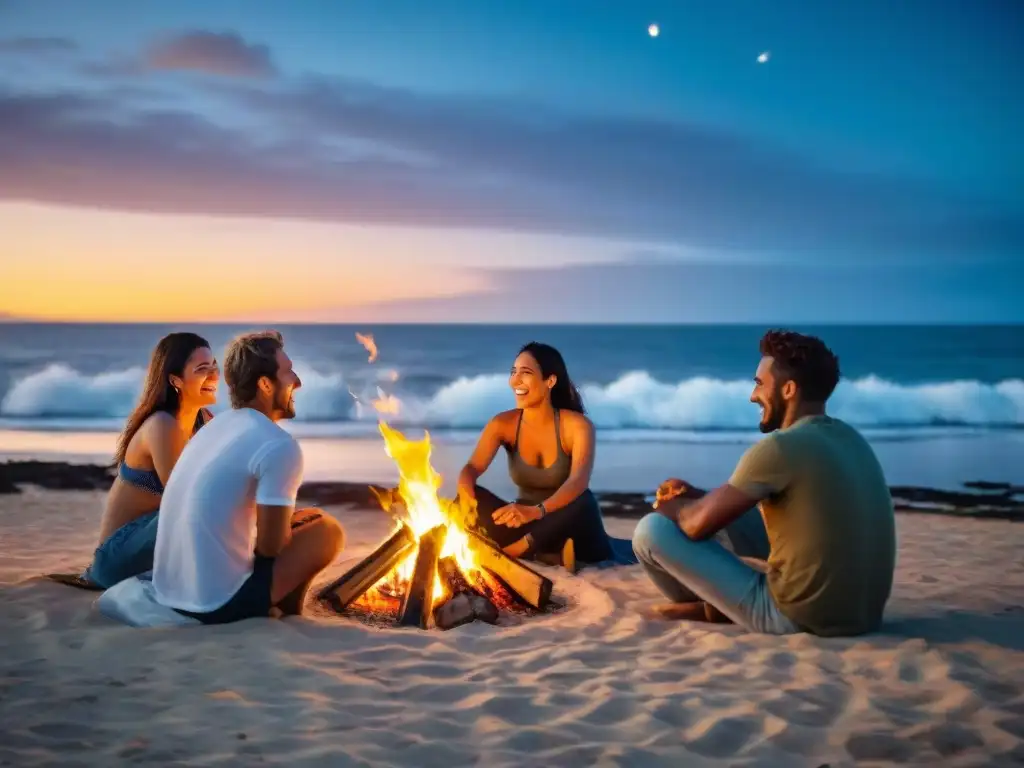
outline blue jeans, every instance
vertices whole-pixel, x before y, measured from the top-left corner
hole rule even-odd
[[[699,541],[691,540],[675,523],[659,513],[650,513],[638,523],[633,536],[633,549],[652,581],[665,596],[675,602],[694,602],[700,600],[711,604],[737,624],[752,632],[781,635],[798,633],[803,631],[782,613],[770,592],[765,574],[751,567],[739,558],[749,557],[765,560],[769,553],[769,543],[759,511],[755,508],[744,514],[715,537],[724,536],[732,548],[732,553],[715,538]]]
[[[143,515],[123,525],[113,533],[95,550],[93,561],[82,576],[104,588],[109,588],[124,580],[152,570],[154,558],[157,530],[158,510]]]

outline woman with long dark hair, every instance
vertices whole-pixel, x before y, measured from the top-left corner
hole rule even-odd
[[[213,415],[204,407],[215,403],[219,378],[217,362],[206,339],[193,333],[177,332],[162,337],[153,351],[141,395],[119,438],[114,458],[118,473],[108,495],[99,533],[99,544],[83,579],[100,587],[108,588],[123,580],[152,569],[159,507],[164,486],[185,444]]]
[[[459,475],[459,494],[463,501],[476,506],[478,527],[510,556],[547,560],[560,557],[562,564],[575,572],[577,559],[583,563],[599,562],[613,557],[611,542],[604,528],[597,499],[589,488],[594,459],[595,429],[586,415],[581,395],[571,379],[562,355],[549,345],[531,341],[520,350],[511,371],[509,383],[515,397],[517,408],[497,414],[484,428],[473,454]],[[501,446],[507,450],[509,476],[518,489],[516,501],[510,504],[476,483],[479,477],[488,469]]]

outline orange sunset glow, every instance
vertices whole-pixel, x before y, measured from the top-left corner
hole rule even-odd
[[[442,265],[418,268],[408,254],[408,235],[340,227],[277,221],[143,215],[23,206],[0,207],[0,229],[6,233],[0,249],[5,274],[0,286],[0,312],[22,318],[76,321],[160,321],[236,319],[255,316],[308,317],[340,308],[413,298],[448,296],[487,287],[477,275]],[[431,250],[430,238],[420,238],[420,253]]]
[[[616,247],[581,239],[432,228],[345,225],[296,220],[146,214],[21,204],[1,204],[0,209],[0,259],[4,264],[4,280],[0,282],[0,316],[52,321],[157,322],[267,319],[317,322],[335,320],[359,308],[491,291],[493,281],[484,268],[494,264],[553,267],[585,260],[612,260]]]

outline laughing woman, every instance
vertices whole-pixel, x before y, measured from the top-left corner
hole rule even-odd
[[[142,393],[119,438],[115,457],[118,473],[108,495],[94,558],[83,578],[99,587],[108,588],[123,580],[152,569],[159,507],[164,486],[185,444],[213,415],[204,407],[215,403],[219,374],[216,360],[207,341],[194,333],[177,332],[162,337],[151,357]]]
[[[459,494],[464,500],[477,502],[477,526],[511,557],[547,559],[560,554],[562,564],[574,572],[577,562],[596,563],[613,557],[612,544],[604,528],[598,502],[589,487],[594,459],[595,429],[586,415],[580,394],[572,382],[561,354],[549,345],[532,342],[522,348],[512,368],[509,382],[518,408],[495,415],[483,430],[473,454],[459,475]],[[516,502],[508,503],[476,483],[503,446],[507,452],[509,477],[519,490]]]

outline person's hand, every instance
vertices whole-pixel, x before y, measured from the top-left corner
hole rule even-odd
[[[493,520],[498,524],[504,525],[513,528],[517,528],[529,522],[539,519],[542,515],[541,511],[538,507],[512,503],[500,508],[493,513]]]
[[[475,508],[477,503],[475,492],[475,487],[472,485],[459,485],[457,492],[457,500],[467,508]]]
[[[654,508],[659,509],[669,501],[678,497],[686,493],[689,489],[686,483],[680,479],[676,478],[670,478],[662,483],[656,491],[655,497]]]
[[[684,506],[688,505],[688,501],[682,496],[675,496],[656,504],[654,508],[656,513],[660,514],[678,525],[680,518],[680,514]]]
[[[478,526],[477,521],[477,508],[478,504],[473,486],[463,486],[458,489],[456,497],[449,506],[448,515],[459,525],[470,530],[476,530]]]

